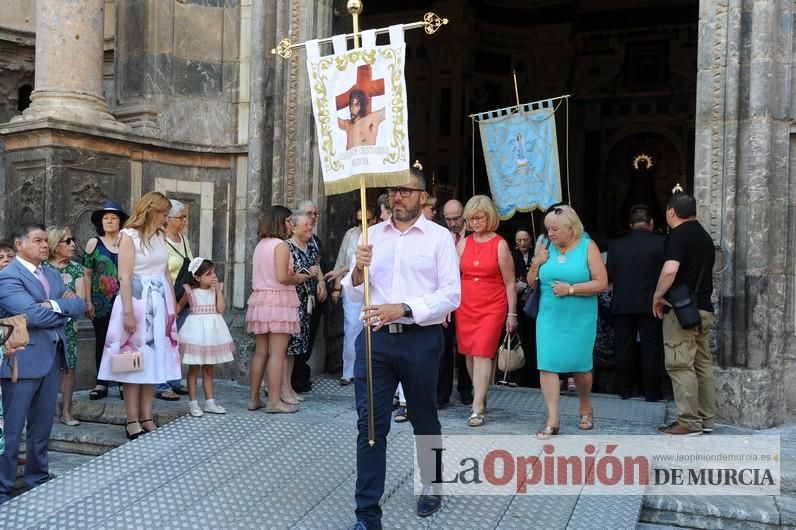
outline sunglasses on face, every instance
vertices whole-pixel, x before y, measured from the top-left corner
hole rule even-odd
[[[183,215],[179,216],[171,216],[168,218],[172,219],[176,219],[183,220],[187,219],[187,215]]]
[[[426,190],[422,189],[412,188],[406,187],[391,187],[386,189],[388,197],[394,197],[398,192],[402,198],[406,198],[410,197],[413,192],[422,192]]]
[[[58,241],[60,242],[58,243],[63,243],[67,245],[69,245],[75,243],[76,243],[76,239],[72,237]]]

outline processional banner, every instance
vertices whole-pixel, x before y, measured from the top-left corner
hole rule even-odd
[[[555,108],[551,99],[540,103],[522,105],[518,112],[516,108],[478,115],[481,138],[491,193],[501,219],[505,220],[513,216],[516,211],[526,212],[536,209],[545,209],[561,200],[560,176],[555,119]]]
[[[320,160],[326,194],[344,193],[359,188],[361,176],[365,176],[366,187],[397,186],[408,182],[410,165],[407,129],[407,102],[404,72],[405,62],[404,29],[399,25],[389,28],[390,45],[376,46],[376,31],[362,32],[362,47],[348,51],[344,34],[333,37],[334,55],[321,56],[317,40],[306,42],[307,61],[315,123],[320,153]]]

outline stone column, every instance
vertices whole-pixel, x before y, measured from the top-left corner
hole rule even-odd
[[[35,89],[32,94],[30,107],[17,120],[25,121],[46,118],[53,118],[124,131],[130,130],[127,126],[118,122],[110,113],[103,95],[103,58],[104,0],[37,0],[36,11],[36,30]]]
[[[794,330],[793,299],[793,263],[788,258],[796,243],[792,189],[794,184],[792,156],[793,88],[790,83],[794,58],[793,43],[794,3],[786,0],[703,0],[700,4],[696,130],[695,191],[700,222],[709,230],[717,247],[714,298],[718,300],[715,329],[718,421],[759,428],[781,423],[786,418],[788,391],[796,399],[792,378],[796,373],[796,366],[788,358],[789,347],[792,355]]]

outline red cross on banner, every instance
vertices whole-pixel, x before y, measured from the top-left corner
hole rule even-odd
[[[366,114],[371,112],[370,105],[371,98],[375,96],[380,96],[385,94],[384,79],[372,79],[372,66],[367,65],[360,65],[357,69],[357,80],[355,84],[345,92],[336,96],[336,105],[338,110],[348,107],[352,92],[357,90],[363,92],[367,97],[367,107],[364,109]]]

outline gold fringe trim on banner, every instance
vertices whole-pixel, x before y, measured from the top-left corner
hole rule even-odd
[[[365,175],[365,183],[368,188],[381,188],[404,185],[408,183],[410,179],[410,171],[407,169],[394,172],[380,173],[370,173]],[[360,188],[360,173],[346,178],[328,182],[324,181],[324,189],[325,195],[333,195],[351,192]]]

